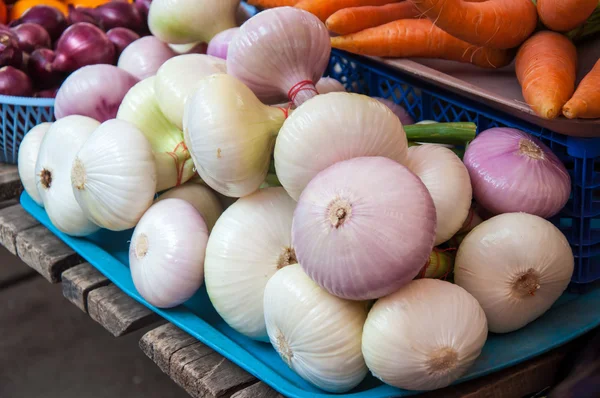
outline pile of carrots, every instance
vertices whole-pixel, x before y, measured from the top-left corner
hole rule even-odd
[[[600,118],[600,59],[576,88],[577,52],[572,39],[581,39],[600,31],[600,0],[248,0],[250,4],[263,8],[293,6],[311,12],[323,22],[334,35],[331,39],[332,47],[358,54],[385,57],[418,57],[446,59],[473,64],[480,67],[493,69],[507,66],[516,58],[516,72],[525,100],[537,115],[546,119],[553,119],[562,114],[568,118]]]

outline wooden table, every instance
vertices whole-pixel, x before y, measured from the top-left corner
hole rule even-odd
[[[194,338],[163,319],[129,297],[27,213],[18,203],[18,195],[21,190],[16,168],[12,166],[0,165],[0,243],[29,266],[16,268],[0,265],[0,289],[30,276],[36,271],[51,283],[61,283],[64,297],[83,311],[116,337],[144,328],[149,328],[139,342],[140,348],[158,367],[193,397],[273,398],[281,395],[254,377]],[[536,359],[483,378],[422,395],[421,398],[518,398],[539,391],[553,383],[560,363],[576,343],[571,343]]]

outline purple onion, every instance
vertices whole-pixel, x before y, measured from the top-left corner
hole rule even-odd
[[[141,80],[151,76],[155,75],[162,64],[169,59],[177,55],[167,44],[162,42],[153,36],[147,36],[139,39],[130,44],[121,54],[118,61],[118,67],[123,69],[135,76]]]
[[[133,2],[144,21],[147,21],[150,5],[152,1],[153,0],[136,0]]]
[[[23,60],[23,56],[22,52],[19,48],[17,35],[13,32],[8,30],[0,30],[0,66],[12,66],[18,68],[22,67]]]
[[[23,72],[11,66],[5,66],[0,69],[0,95],[18,96],[25,97],[31,96],[33,91],[32,83],[29,77]]]
[[[235,35],[239,32],[240,28],[236,27],[225,30],[219,33],[213,37],[208,45],[206,53],[210,55],[224,59],[227,59],[227,53],[229,44]]]
[[[24,23],[33,23],[41,25],[49,34],[52,41],[57,40],[68,25],[64,15],[58,10],[49,6],[39,5],[33,7],[28,10],[18,19],[11,22],[10,25],[12,27],[20,25]]]
[[[43,90],[36,92],[34,96],[38,98],[55,98],[59,89],[59,87],[56,87],[44,90]]]
[[[26,53],[30,53],[39,48],[50,48],[51,44],[50,35],[41,25],[27,22],[16,26],[11,29],[17,37],[19,48]]]
[[[90,15],[84,11],[80,8],[77,8],[70,4],[68,6],[69,11],[68,20],[69,26],[78,23],[85,22],[90,23],[97,26],[101,29],[103,29],[102,23],[94,17]]]
[[[141,37],[136,33],[129,29],[121,27],[110,29],[107,33],[108,38],[109,38],[116,48],[117,56],[119,56],[126,47],[133,42],[139,39]]]
[[[104,29],[109,30],[116,27],[124,27],[132,30],[136,32],[140,32],[144,30],[145,23],[143,19],[135,5],[127,2],[117,1],[113,1],[94,8],[79,8],[83,11],[97,20],[101,22]]]
[[[27,68],[29,76],[32,78],[37,88],[45,89],[59,85],[64,78],[64,74],[55,70],[52,66],[52,64],[55,58],[55,52],[49,49],[36,49],[31,55],[29,59]]]
[[[57,43],[56,48],[56,57],[53,63],[53,68],[58,71],[65,72],[69,72],[74,71],[86,65],[101,64],[113,64],[116,59],[114,46],[103,31],[89,23],[84,22],[77,23],[67,28]]]
[[[129,73],[113,65],[100,64],[82,67],[70,75],[61,86],[56,96],[55,109],[55,115],[57,119],[70,115],[80,115],[87,116],[102,122],[115,118],[123,98],[132,86],[136,84],[139,80]]]
[[[401,106],[397,104],[392,100],[378,97],[373,98],[384,104],[398,117],[403,125],[409,125],[414,124],[414,120],[406,110]]]

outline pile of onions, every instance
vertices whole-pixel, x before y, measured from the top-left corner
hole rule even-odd
[[[72,72],[87,65],[102,64],[113,64],[115,60],[116,56],[115,48],[104,32],[96,26],[86,22],[73,24],[65,30],[56,44],[56,56],[51,66],[56,70],[63,72]]]
[[[223,319],[235,330],[251,338],[263,341],[268,341],[263,308],[264,289],[268,281],[278,270],[296,262],[295,253],[291,245],[291,230],[293,214],[296,203],[281,187],[262,189],[237,201],[228,208],[218,220],[210,236],[206,253],[205,266],[206,288],[212,304]]]
[[[45,48],[40,48],[31,53],[28,62],[27,68],[30,75],[38,88],[47,89],[57,87],[63,80],[65,74],[55,70],[52,65],[56,55],[52,50]]]
[[[490,331],[497,333],[504,333],[516,330],[536,319],[549,309],[568,286],[574,269],[574,257],[568,242],[564,235],[551,223],[537,216],[524,213],[507,213],[492,218],[475,227],[462,242],[459,248],[455,264],[455,282],[474,296],[482,306],[487,316]]]
[[[348,93],[333,92],[318,96],[305,103],[291,114],[282,127],[277,138],[274,154],[277,177],[290,196],[297,200],[305,187],[319,172],[340,161],[362,156],[383,156],[404,164],[407,158],[407,139],[399,119],[383,104],[367,96]]]
[[[118,63],[118,67],[130,73],[134,76],[141,80],[151,76],[155,75],[159,68],[169,59],[176,56],[175,52],[166,44],[152,36],[145,36],[133,42],[124,49],[119,58]]]
[[[468,215],[472,200],[472,189],[468,171],[458,156],[449,149],[438,145],[425,144],[420,146],[413,146],[408,149],[408,159],[406,166],[422,180],[431,195],[435,206],[437,222],[435,245],[446,242],[460,230]]]
[[[124,97],[131,87],[139,80],[127,72],[112,65],[91,65],[82,68],[71,74],[61,86],[57,94],[54,111],[57,119],[74,114],[88,116],[102,122],[114,118]]]
[[[227,59],[228,73],[239,79],[251,89],[263,103],[274,104],[288,100],[298,106],[318,94],[314,84],[322,77],[328,63],[331,49],[329,34],[324,24],[311,13],[293,7],[279,7],[261,12],[243,24],[239,32],[230,43]]]
[[[18,96],[22,96],[26,97],[31,96],[33,92],[33,88],[31,80],[24,72],[11,66],[5,66],[0,69],[0,95]]]
[[[140,37],[137,33],[129,29],[120,27],[116,27],[107,31],[107,36],[114,45],[116,49],[117,56],[119,56],[128,45],[140,38]]]
[[[37,188],[37,181],[35,169],[40,147],[44,136],[53,123],[46,122],[38,125],[31,129],[24,137],[19,146],[18,159],[17,163],[19,176],[22,184],[27,193],[38,205],[43,206],[43,202]]]
[[[492,128],[481,133],[468,146],[464,156],[464,162],[469,172],[473,187],[473,195],[476,201],[486,209],[495,214],[514,212],[524,212],[548,218],[558,213],[567,203],[571,190],[571,183],[569,175],[563,164],[549,148],[536,138],[516,129],[506,128]]]
[[[217,34],[213,38],[209,43],[206,52],[209,55],[224,59],[227,59],[228,48],[231,41],[235,35],[239,32],[240,28],[236,27],[234,28],[228,29]]]
[[[18,68],[22,67],[23,59],[23,54],[19,47],[18,41],[18,37],[12,31],[6,30],[0,30],[0,67],[8,66],[12,66]]]
[[[30,53],[39,48],[50,48],[51,44],[50,34],[40,25],[32,23],[23,23],[11,29],[17,37],[19,48],[26,53]]]
[[[99,125],[97,121],[85,116],[71,115],[56,121],[45,134],[40,147],[35,170],[37,188],[48,216],[53,225],[62,232],[74,236],[86,236],[98,230],[98,226],[88,219],[78,204],[71,188],[70,179],[70,169],[76,154],[93,132]]]
[[[233,77],[226,74],[217,74],[205,78],[198,82],[197,91],[186,100],[183,122],[185,143],[191,154],[200,176],[209,186],[224,195],[236,197],[244,196],[256,191],[265,179],[267,174],[275,138],[285,119],[287,113],[279,108],[266,106],[259,101],[249,88]]]
[[[368,371],[361,350],[362,331],[367,312],[365,303],[341,299],[330,294],[316,285],[302,270],[298,264],[294,264],[277,271],[267,284],[264,294],[264,303],[265,321],[270,341],[284,362],[305,380],[328,392],[341,393],[351,390],[363,380]]]
[[[133,282],[137,290],[144,299],[157,308],[172,308],[188,300],[202,285],[204,272],[203,267],[206,244],[208,240],[208,230],[203,218],[191,204],[181,199],[169,198],[153,205],[147,210],[135,228],[131,240],[129,252],[129,263]]]
[[[391,293],[410,281],[417,275],[430,256],[435,238],[436,220],[434,203],[424,184],[410,170],[394,161],[383,157],[360,157],[336,163],[313,178],[302,193],[295,211],[292,230],[292,241],[299,262],[310,277],[317,283],[336,296],[354,300],[375,299]]]
[[[42,5],[36,5],[27,10],[19,19],[11,21],[10,26],[17,26],[26,23],[36,24],[42,26],[47,32],[53,42],[59,38],[68,25],[64,15],[57,9],[53,7]]]
[[[411,282],[396,292],[377,301],[369,312],[363,331],[362,350],[367,366],[374,376],[389,384],[400,388],[412,390],[432,390],[448,386],[464,374],[480,354],[488,333],[485,313],[475,298],[460,287],[444,281],[429,279],[419,279]]]
[[[134,4],[126,1],[112,1],[93,8],[87,8],[79,7],[79,9],[92,17],[99,22],[102,27],[107,31],[114,28],[119,27],[127,28],[137,32],[142,32],[145,27],[144,20],[142,16]]]

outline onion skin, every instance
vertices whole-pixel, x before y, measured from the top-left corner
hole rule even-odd
[[[121,54],[118,61],[118,67],[130,73],[134,76],[141,80],[156,74],[159,68],[168,60],[176,55],[174,51],[165,43],[162,42],[153,36],[147,36],[139,39],[130,44]]]
[[[44,27],[53,42],[59,38],[68,25],[67,21],[62,13],[58,10],[52,7],[43,5],[36,5],[25,12],[22,17],[9,23],[11,27],[17,26],[23,23],[33,23]]]
[[[319,94],[324,94],[332,92],[346,92],[345,87],[337,80],[333,78],[327,77],[322,77],[315,86]]]
[[[17,35],[13,32],[9,30],[0,30],[0,66],[12,66],[16,68],[21,68],[23,61],[23,53],[19,48]]]
[[[27,97],[31,96],[33,92],[33,87],[30,78],[23,72],[11,66],[5,66],[0,69],[0,95]]]
[[[53,68],[62,72],[71,72],[88,65],[101,64],[113,64],[115,60],[115,48],[104,32],[97,27],[89,23],[84,22],[77,23],[67,28],[56,44],[56,57],[53,63]]]
[[[209,43],[205,54],[217,57],[223,59],[227,59],[227,54],[229,45],[234,36],[239,33],[240,28],[236,27],[221,32],[214,36],[212,40]]]
[[[69,13],[67,20],[70,26],[77,23],[86,22],[94,25],[98,27],[103,30],[105,30],[101,22],[94,17],[88,14],[80,7],[75,7],[71,4],[68,5]]]
[[[139,33],[143,31],[144,27],[144,21],[136,6],[126,1],[111,1],[95,8],[84,8],[80,7],[80,9],[100,22],[105,30],[109,30],[118,27],[122,27],[127,28]]]
[[[30,56],[27,67],[29,75],[33,80],[37,88],[42,89],[46,89],[57,86],[63,81],[65,74],[54,70],[52,63],[55,58],[55,54],[51,49],[42,48],[34,51]]]
[[[415,278],[430,256],[435,238],[436,218],[434,203],[424,184],[409,169],[390,159],[381,157],[362,157],[339,162],[321,172],[307,185],[299,199],[294,215],[292,230],[292,241],[299,262],[307,274],[318,284],[332,294],[342,298],[357,300],[375,299],[391,293]]]
[[[51,44],[51,40],[47,31],[40,25],[32,23],[23,23],[11,29],[17,37],[18,43],[20,50],[30,53],[39,48],[50,48]]]
[[[137,33],[129,29],[121,27],[117,27],[112,29],[107,32],[107,36],[115,46],[117,56],[119,56],[128,45],[140,38],[140,37]]]
[[[562,163],[546,145],[536,138],[516,129],[506,128],[492,128],[481,133],[468,146],[464,156],[464,162],[469,172],[472,182],[474,199],[483,207],[494,214],[517,212],[524,212],[546,218],[554,216],[567,204],[571,189],[571,182],[568,172]]]
[[[397,104],[392,100],[379,97],[373,97],[376,99],[390,108],[390,109],[400,120],[403,125],[409,125],[414,124],[414,120],[406,110],[401,106]]]

